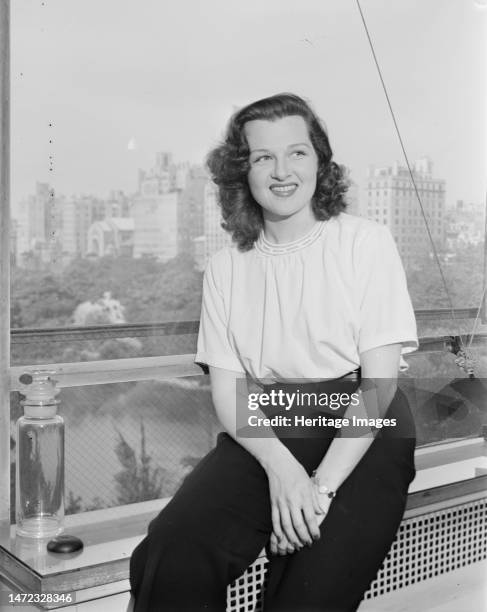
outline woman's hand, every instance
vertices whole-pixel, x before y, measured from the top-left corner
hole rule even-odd
[[[280,539],[276,534],[274,530],[270,538],[270,550],[272,554],[283,556],[287,554],[291,554],[301,549],[303,545],[296,546],[290,542],[284,532]],[[312,493],[316,502],[320,509],[319,513],[315,510],[317,526],[319,527],[325,518],[332,500],[325,494],[320,494],[316,485],[310,480],[313,488]]]
[[[273,531],[270,538],[270,550],[273,555],[279,555],[283,556],[294,553],[297,550],[301,550],[302,546],[296,548],[288,540],[284,534],[280,540]]]
[[[278,552],[283,551],[290,552],[290,546],[295,550],[306,544],[311,545],[314,540],[319,539],[320,533],[317,515],[321,515],[323,511],[316,488],[303,467],[298,461],[293,458],[284,463],[280,463],[278,467],[272,465],[266,469],[269,483],[272,516],[273,534],[271,538],[271,551],[273,546]]]

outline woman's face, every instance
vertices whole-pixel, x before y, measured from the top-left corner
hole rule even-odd
[[[315,192],[318,166],[317,155],[311,142],[305,120],[300,116],[285,116],[274,121],[260,120],[253,120],[246,123],[244,129],[250,152],[249,156],[250,168],[248,176],[249,187],[254,198],[263,209],[264,219],[275,220],[292,216],[307,209],[311,212],[311,200]]]

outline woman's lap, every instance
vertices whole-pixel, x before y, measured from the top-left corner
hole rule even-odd
[[[355,469],[341,487],[321,528],[321,538],[308,548],[284,557],[269,557],[266,610],[283,612],[287,609],[293,612],[311,612],[313,603],[321,610],[334,610],[334,602],[349,602],[350,606],[335,609],[353,611],[376,573],[389,549],[403,514],[407,496],[407,488],[414,475],[414,439],[379,439],[375,440]],[[131,579],[133,590],[137,593],[141,585],[147,557],[152,560],[167,543],[166,531],[177,546],[178,536],[188,545],[193,544],[215,553],[215,572],[225,575],[226,584],[233,581],[251,564],[268,541],[272,528],[267,476],[261,466],[245,449],[226,434],[220,434],[216,448],[207,455],[186,479],[171,501],[150,526],[148,538],[135,550],[131,565]],[[283,440],[309,472],[317,466],[331,440]],[[190,589],[192,579],[189,575],[187,581]]]

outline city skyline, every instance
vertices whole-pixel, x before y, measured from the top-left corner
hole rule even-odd
[[[153,166],[138,171],[138,190],[130,196],[119,190],[111,190],[108,200],[91,195],[71,196],[56,194],[48,183],[36,182],[36,191],[21,202],[18,218],[14,218],[12,250],[17,265],[42,263],[46,265],[65,266],[74,258],[110,255],[124,255],[136,258],[150,256],[164,262],[184,253],[193,257],[196,268],[203,270],[210,256],[231,242],[230,237],[221,227],[221,211],[217,201],[217,187],[200,166],[174,160],[170,150],[156,153]],[[446,208],[445,180],[435,174],[433,160],[425,157],[410,161],[414,184],[407,168],[396,162],[384,167],[369,166],[366,185],[359,189],[356,184],[352,184],[347,195],[348,213],[363,216],[388,226],[395,240],[405,265],[414,264],[419,256],[427,254],[433,241],[436,250],[447,248],[443,255],[451,259],[457,246],[477,244],[483,240],[479,226],[483,227],[484,207],[458,199],[454,207]],[[427,220],[432,239],[427,236],[424,215]],[[418,196],[421,201],[421,211],[418,205]]]
[[[352,179],[362,187],[368,165],[385,166],[396,160],[405,164],[355,2],[309,0],[298,6],[286,0],[269,0],[263,4],[216,0],[202,4],[186,0],[162,12],[158,2],[146,0],[141,5],[107,0],[100,4],[51,1],[39,6],[20,0],[12,8],[12,191],[13,217],[19,201],[33,191],[35,181],[49,182],[57,193],[91,193],[104,198],[112,188],[134,193],[138,168],[148,167],[156,151],[171,150],[177,158],[197,165],[220,137],[230,113],[253,99],[287,89],[309,98],[327,125],[337,161],[351,168]],[[445,177],[450,205],[458,199],[481,203],[485,197],[485,55],[482,41],[486,12],[474,3],[407,0],[388,5],[374,0],[365,0],[361,3],[409,159],[428,155],[435,160],[436,175]]]

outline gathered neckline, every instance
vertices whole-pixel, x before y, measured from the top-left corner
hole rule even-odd
[[[255,243],[255,248],[260,252],[267,255],[276,255],[292,253],[303,249],[314,243],[321,234],[325,225],[325,221],[317,221],[308,233],[294,241],[283,243],[273,243],[267,240],[264,235],[264,230],[262,229],[258,238]]]

